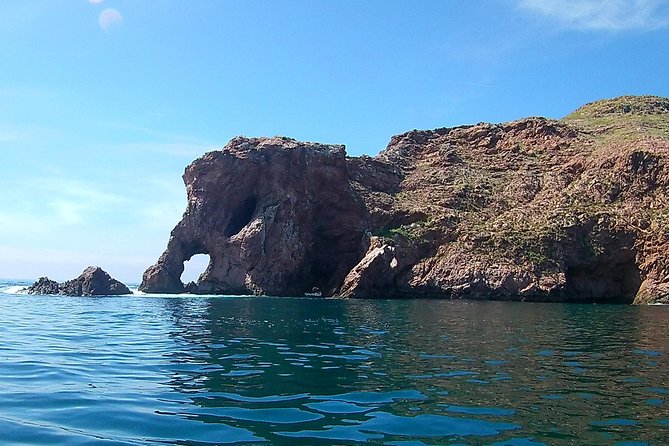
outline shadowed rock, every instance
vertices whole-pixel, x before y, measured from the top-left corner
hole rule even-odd
[[[27,292],[30,294],[40,294],[44,295],[55,294],[59,294],[60,290],[60,287],[58,282],[51,280],[47,277],[40,277],[34,284],[27,288]]]

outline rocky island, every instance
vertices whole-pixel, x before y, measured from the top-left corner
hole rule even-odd
[[[77,278],[60,283],[45,277],[41,277],[32,285],[25,290],[29,294],[52,295],[85,296],[114,295],[121,295],[132,294],[125,284],[113,278],[105,271],[101,268],[96,266],[89,266]]]
[[[624,97],[587,104],[559,121],[535,117],[502,124],[484,124],[410,132],[395,136],[378,156],[347,157],[344,146],[301,142],[288,138],[234,138],[222,150],[207,153],[186,168],[184,178],[189,202],[182,219],[172,231],[165,253],[144,274],[140,289],[146,292],[179,293],[183,292],[293,296],[316,293],[326,296],[373,298],[428,297],[541,301],[635,303],[669,303],[669,99],[650,96]],[[199,253],[210,255],[210,263],[195,285],[181,283],[184,262]]]

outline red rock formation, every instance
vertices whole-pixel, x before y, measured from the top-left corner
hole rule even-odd
[[[153,292],[180,292],[184,289],[180,280],[184,261],[199,253],[209,254],[211,262],[198,282],[195,292],[245,294],[297,295],[317,289],[329,295],[335,292],[346,274],[362,254],[365,210],[364,204],[349,182],[344,146],[302,143],[286,138],[270,138],[250,139],[234,138],[222,151],[208,153],[188,166],[184,175],[189,201],[188,208],[182,220],[172,232],[167,249],[155,265],[145,272],[141,289]]]
[[[145,272],[141,290],[152,292],[182,292],[183,262],[198,253],[210,254],[211,261],[194,291],[239,294],[301,295],[316,289],[327,295],[354,297],[425,297],[641,303],[669,301],[669,170],[669,100],[655,97],[624,97],[586,105],[561,121],[533,118],[507,123],[410,132],[393,137],[387,149],[376,157],[346,158],[343,146],[303,143],[287,138],[233,139],[223,150],[206,154],[189,166],[184,175],[189,202],[185,216],[172,232],[166,252]]]

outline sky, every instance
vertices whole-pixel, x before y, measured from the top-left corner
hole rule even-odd
[[[46,275],[58,281],[77,277],[87,265],[98,265],[123,282],[139,283],[143,271],[157,260],[187,205],[181,176],[186,165],[207,151],[219,149],[235,136],[289,136],[300,140],[347,145],[348,155],[378,154],[393,135],[411,130],[489,122],[505,122],[529,116],[562,117],[587,102],[629,94],[669,95],[669,0],[127,0],[1,0],[0,11],[0,277],[30,279]],[[183,280],[192,280],[203,268],[202,263],[192,266]]]

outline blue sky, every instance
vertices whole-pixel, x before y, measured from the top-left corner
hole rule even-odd
[[[99,265],[123,281],[138,282],[144,269],[156,260],[185,208],[185,191],[180,177],[186,165],[204,152],[220,148],[235,135],[260,136],[284,135],[303,140],[345,144],[350,155],[377,154],[393,135],[412,129],[507,121],[533,115],[559,118],[588,101],[627,94],[669,95],[669,0],[382,0],[234,0],[1,0],[0,5],[0,190],[0,277],[29,278],[46,275],[59,280],[75,277],[89,264]]]

